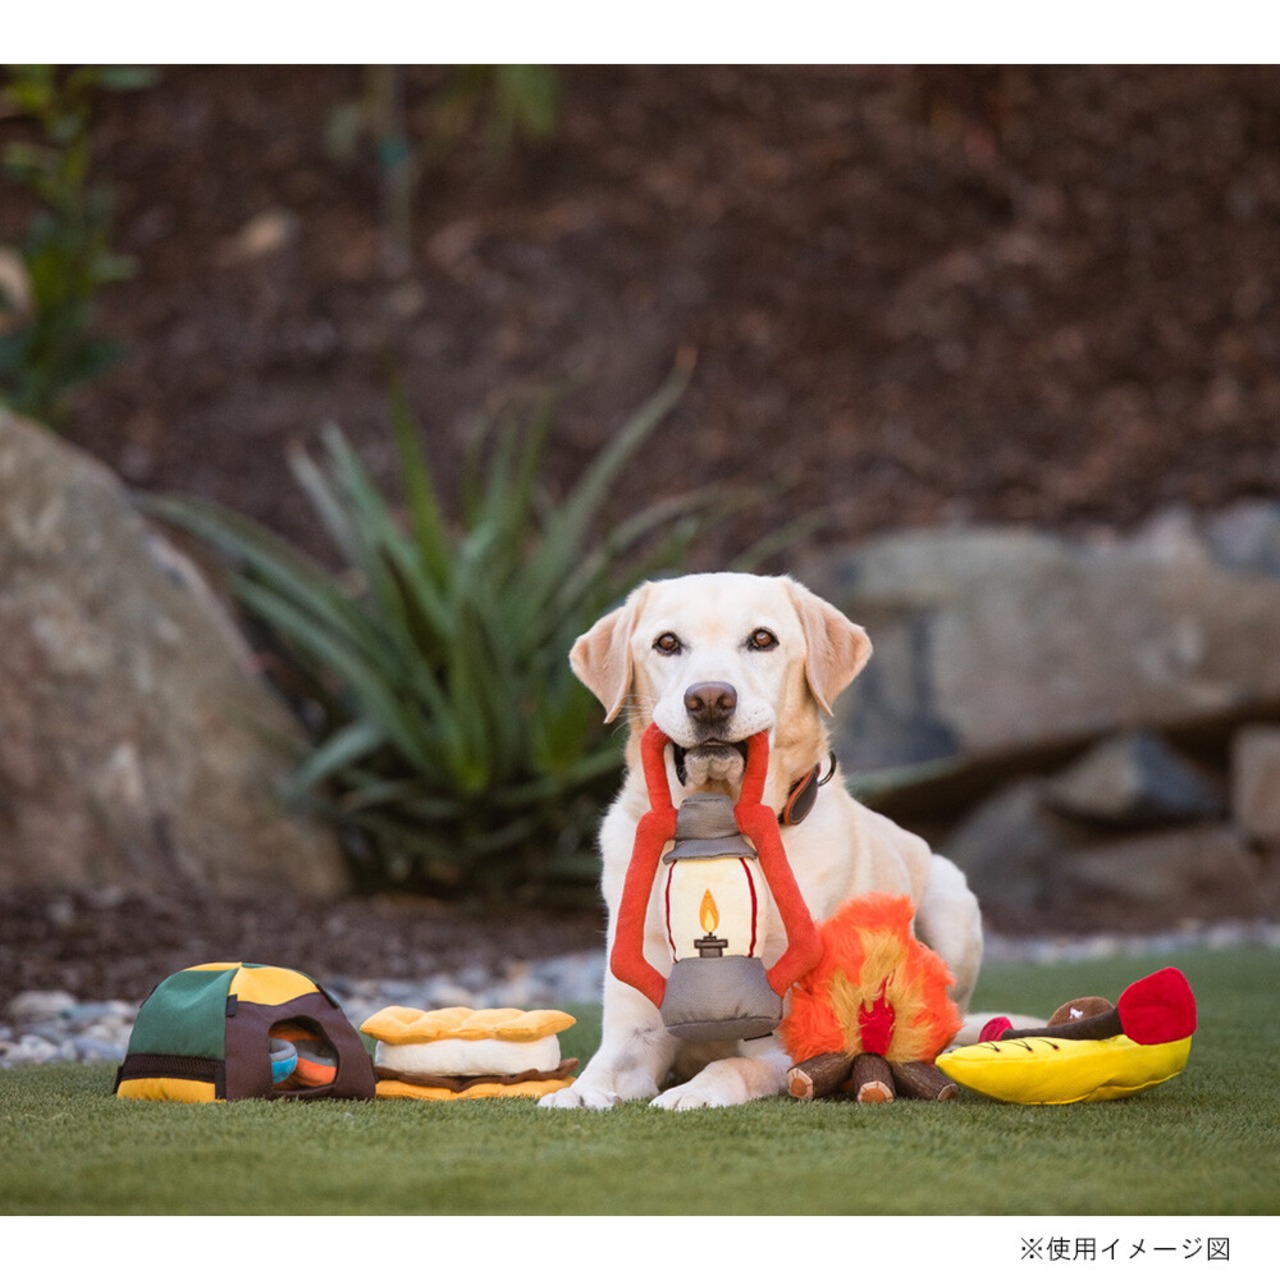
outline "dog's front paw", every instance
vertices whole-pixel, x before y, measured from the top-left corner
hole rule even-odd
[[[673,1111],[736,1105],[747,1100],[746,1090],[730,1088],[730,1082],[702,1079],[706,1072],[685,1084],[674,1087],[658,1095],[652,1102],[652,1106]]]
[[[615,1105],[620,1099],[617,1093],[610,1088],[595,1087],[578,1082],[568,1087],[543,1096],[538,1102],[539,1107],[551,1109],[575,1109],[606,1110]]]
[[[775,1053],[761,1041],[762,1046],[757,1057],[738,1057],[713,1061],[689,1081],[666,1091],[653,1100],[652,1105],[669,1110],[683,1110],[737,1105],[758,1098],[773,1096],[785,1090],[786,1055]]]
[[[545,1095],[538,1104],[549,1108],[606,1110],[623,1101],[652,1098],[658,1087],[649,1073],[636,1068],[614,1072],[588,1072],[567,1088]]]

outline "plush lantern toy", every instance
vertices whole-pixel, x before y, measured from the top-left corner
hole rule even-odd
[[[669,1032],[688,1040],[745,1039],[767,1034],[779,1024],[787,988],[822,956],[821,942],[787,861],[776,816],[762,799],[769,754],[767,733],[750,738],[738,804],[721,794],[693,794],[677,810],[672,803],[664,753],[670,739],[654,724],[642,736],[641,755],[651,808],[639,822],[622,897],[610,963],[613,974],[642,992],[659,1008]],[[661,875],[663,912],[673,966],[665,978],[643,955],[645,923],[655,881]],[[767,940],[780,923],[788,945],[768,970],[762,960]]]

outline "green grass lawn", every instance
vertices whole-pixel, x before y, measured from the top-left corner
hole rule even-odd
[[[1124,1101],[1031,1109],[995,1103],[967,1093],[953,1104],[900,1103],[872,1107],[775,1099],[724,1110],[666,1114],[635,1102],[606,1113],[544,1111],[515,1099],[461,1104],[249,1102],[207,1106],[126,1102],[110,1096],[113,1068],[94,1065],[31,1067],[0,1072],[0,1210],[10,1214],[874,1214],[1255,1215],[1280,1213],[1279,952],[1245,949],[1019,969],[992,967],[984,977],[977,1004],[1046,1014],[1065,999],[1094,993],[1113,998],[1131,981],[1170,962],[1184,968],[1198,997],[1201,1022],[1185,1073],[1155,1090]],[[566,1051],[587,1058],[600,1033],[596,1010],[579,1010],[580,1024],[561,1038]]]

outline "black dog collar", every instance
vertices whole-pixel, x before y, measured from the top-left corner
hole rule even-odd
[[[807,817],[816,801],[819,787],[826,784],[834,774],[837,761],[833,751],[829,758],[829,767],[825,776],[821,776],[821,766],[817,765],[793,785],[782,810],[778,815],[781,825],[797,825]]]

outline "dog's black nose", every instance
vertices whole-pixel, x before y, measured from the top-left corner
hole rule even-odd
[[[732,685],[721,682],[703,682],[691,686],[685,691],[684,704],[692,719],[700,723],[709,725],[726,721],[737,707],[737,691]]]

